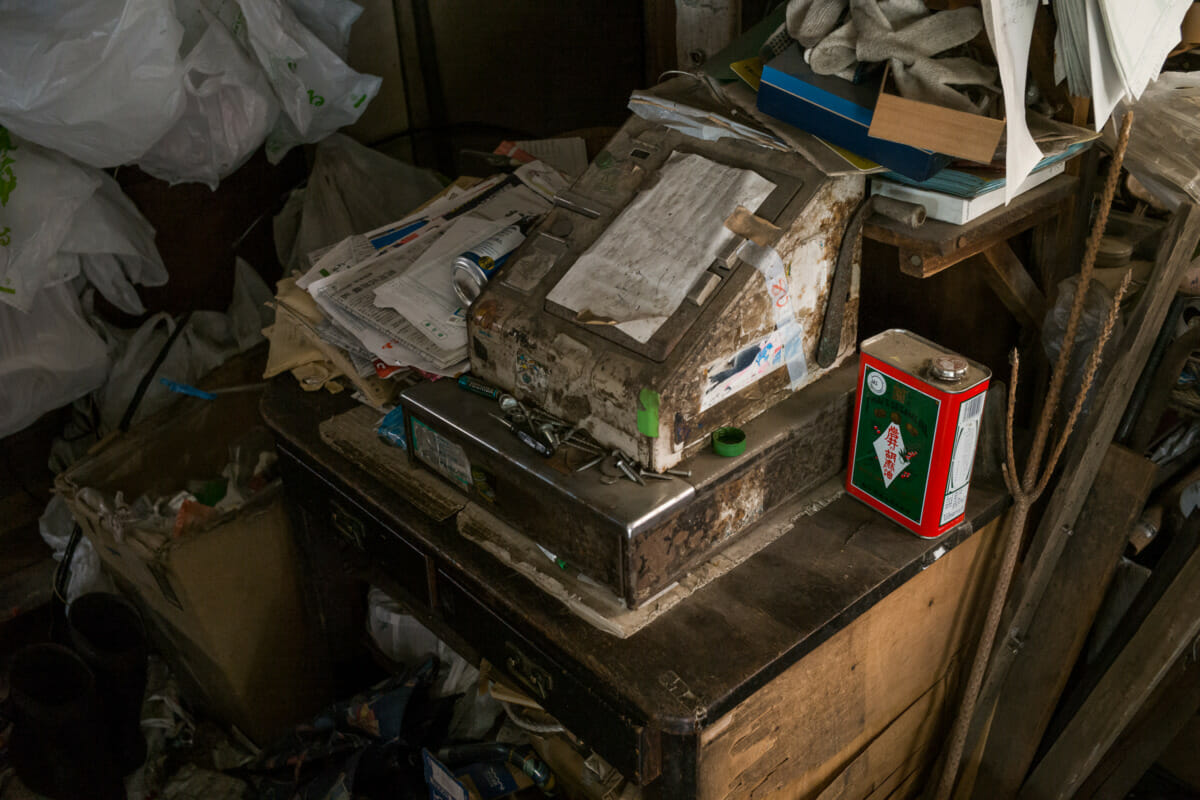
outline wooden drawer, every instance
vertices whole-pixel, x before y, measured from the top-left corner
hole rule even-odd
[[[446,623],[475,646],[483,657],[493,663],[564,725],[626,776],[640,783],[648,782],[659,776],[661,763],[658,733],[615,708],[612,703],[589,690],[565,667],[499,617],[453,577],[439,568],[437,575],[437,610]]]
[[[367,573],[385,564],[388,578],[424,607],[430,607],[428,559],[422,552],[390,529],[350,496],[290,455],[286,449],[279,448],[281,469],[290,501],[299,505],[317,527],[336,535],[349,570]]]

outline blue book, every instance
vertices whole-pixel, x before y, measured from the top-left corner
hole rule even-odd
[[[835,76],[818,75],[805,63],[800,45],[794,44],[764,66],[756,105],[761,111],[880,164],[912,180],[924,181],[951,163],[950,156],[867,135],[881,87],[882,73],[871,80],[856,84]]]
[[[997,190],[1005,186],[1006,182],[1003,172],[989,169],[972,170],[947,167],[926,180],[915,180],[896,171],[884,173],[880,176],[892,181],[921,189],[939,192],[967,199],[975,198]],[[1091,140],[1074,143],[1061,152],[1044,158],[1032,169],[1031,174],[1071,158],[1091,145]]]

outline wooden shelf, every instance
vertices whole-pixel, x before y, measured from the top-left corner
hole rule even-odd
[[[920,278],[928,277],[1001,243],[1021,232],[1042,223],[1055,214],[1062,201],[1074,193],[1079,185],[1076,177],[1063,174],[1021,195],[1010,204],[994,210],[962,226],[931,219],[919,228],[910,228],[899,222],[875,214],[864,225],[863,237],[898,247],[900,268],[903,273]]]

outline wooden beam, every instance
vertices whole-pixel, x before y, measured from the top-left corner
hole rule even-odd
[[[1066,800],[1073,796],[1171,669],[1193,644],[1200,633],[1200,616],[1196,602],[1200,595],[1200,553],[1194,554],[1078,712],[1030,776],[1019,796],[1019,800]]]
[[[1200,665],[1185,654],[1174,666],[1170,674],[1111,749],[1077,795],[1092,800],[1123,800],[1149,768],[1163,754],[1200,708]]]
[[[988,267],[984,272],[985,280],[1023,326],[1040,330],[1046,311],[1046,301],[1045,297],[1006,241],[1000,242],[985,250],[981,254]]]
[[[1117,351],[1118,355],[1102,385],[1096,391],[1091,412],[1080,423],[1062,461],[1062,473],[1037,528],[1002,622],[1003,636],[998,637],[964,750],[971,753],[985,731],[989,716],[1009,669],[1021,651],[1021,640],[1051,580],[1056,565],[1114,435],[1143,364],[1156,337],[1181,278],[1200,239],[1200,209],[1188,202],[1180,206],[1163,238],[1151,277],[1128,321]]]
[[[1170,394],[1192,352],[1200,346],[1200,326],[1192,326],[1169,345],[1149,381],[1145,402],[1135,422],[1129,443],[1135,449],[1144,450],[1149,447],[1170,399]]]
[[[1107,450],[1076,525],[1024,639],[1025,654],[1015,662],[1002,687],[981,762],[976,785],[986,787],[990,796],[1011,797],[1017,792],[1028,773],[1044,733],[1087,637],[1127,540],[1128,531],[1138,517],[1153,486],[1157,468],[1153,462],[1114,443]]]
[[[1064,694],[1046,733],[1045,740],[1052,741],[1062,733],[1137,632],[1200,545],[1200,516],[1194,515],[1173,530],[1150,575],[1098,651],[1074,673],[1070,690]]]

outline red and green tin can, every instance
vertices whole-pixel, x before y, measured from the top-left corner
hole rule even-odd
[[[908,331],[893,328],[862,342],[854,426],[846,487],[849,493],[920,536],[932,539],[962,522],[990,371],[984,366]]]

